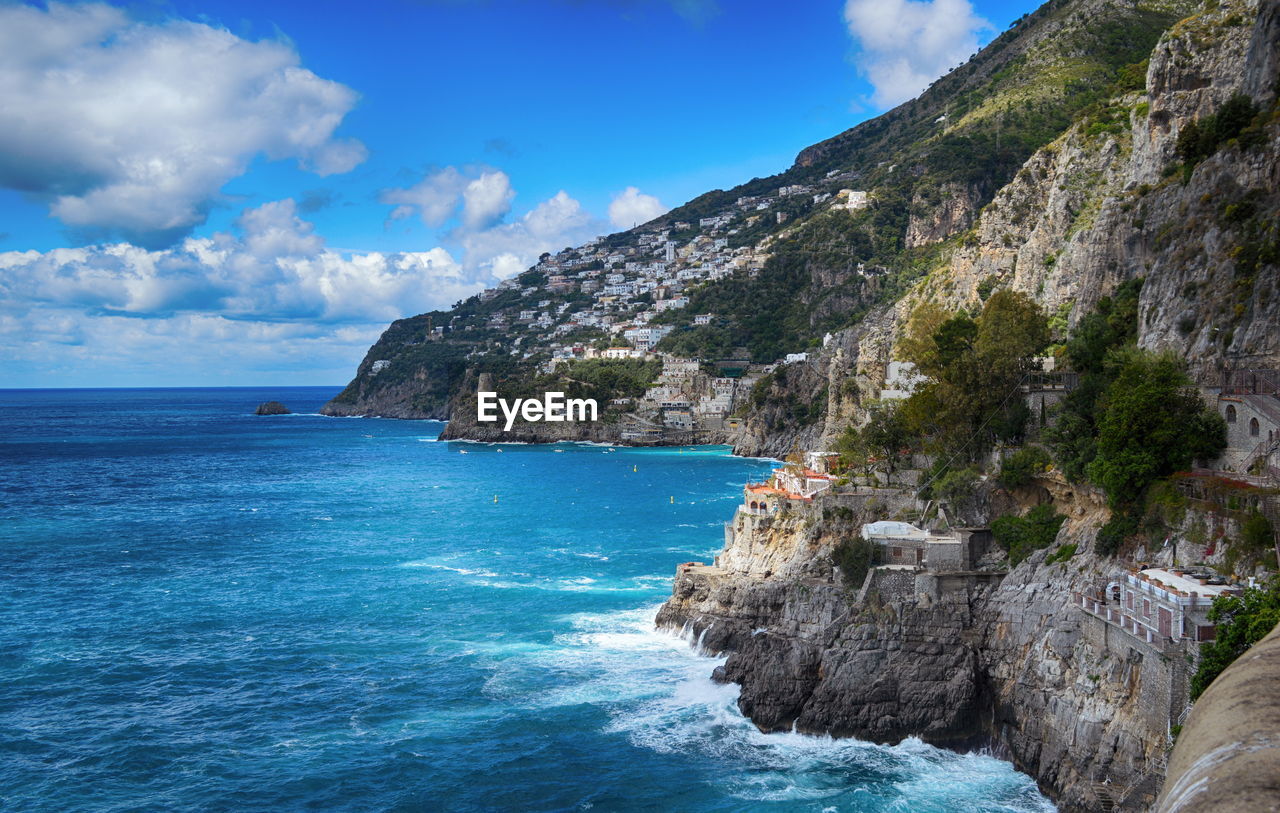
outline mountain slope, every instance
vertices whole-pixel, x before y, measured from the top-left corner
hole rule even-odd
[[[1143,208],[1161,216],[1177,129],[1193,103],[1207,109],[1240,84],[1238,76],[1183,77],[1144,63],[1158,37],[1192,8],[1188,2],[1115,3],[1110,0],[1054,0],[1020,21],[967,63],[939,80],[917,99],[801,152],[794,167],[779,175],[704,195],[650,223],[547,259],[509,284],[441,311],[396,321],[371,349],[348,387],[324,409],[327,413],[446,418],[461,384],[487,372],[501,389],[523,389],[559,347],[613,344],[610,333],[625,322],[671,328],[658,349],[709,360],[747,355],[761,365],[801,350],[815,351],[816,358],[789,376],[789,383],[770,382],[751,397],[742,451],[784,452],[801,439],[812,446],[839,429],[866,396],[879,390],[897,329],[914,301],[939,297],[951,306],[970,307],[997,285],[1031,292],[1067,326],[1105,289],[1135,271],[1114,246],[1146,245],[1154,236],[1127,187],[1145,184],[1158,191]],[[547,281],[563,270],[571,281],[612,274],[658,256],[663,243],[681,252],[715,241],[712,259],[731,271],[685,281],[686,305],[656,313],[655,294],[635,294],[600,311],[601,291],[559,290]],[[1266,323],[1229,307],[1240,323],[1238,347],[1255,348]],[[1193,84],[1191,89],[1141,95],[1149,80]],[[848,188],[866,192],[866,207],[832,206]],[[1220,158],[1213,155],[1194,171],[1207,174]],[[1227,349],[1204,347],[1201,355],[1211,360]],[[599,312],[608,314],[593,325],[578,317]],[[1177,38],[1189,49],[1206,35]],[[1234,15],[1247,24],[1255,16],[1248,8]],[[836,334],[828,349],[817,351],[827,333]],[[707,324],[692,324],[699,313],[714,316]],[[1107,229],[1137,233],[1122,240]],[[1194,30],[1196,17],[1177,25]],[[1219,22],[1231,15],[1205,11]],[[541,323],[516,317],[536,313]],[[1193,51],[1177,56],[1194,64]]]

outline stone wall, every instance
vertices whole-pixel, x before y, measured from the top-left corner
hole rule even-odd
[[[916,569],[898,566],[882,566],[873,568],[869,571],[855,602],[856,606],[864,605],[868,600],[884,603],[913,601],[915,596]]]

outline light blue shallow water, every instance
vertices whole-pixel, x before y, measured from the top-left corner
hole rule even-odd
[[[1029,779],[994,758],[945,752],[911,741],[891,749],[854,741],[759,733],[735,710],[736,689],[707,679],[715,663],[651,627],[677,562],[711,558],[745,480],[763,475],[769,463],[731,458],[725,449],[647,450],[441,443],[437,423],[249,414],[258,402],[278,397],[300,413],[313,413],[335,389],[0,391],[0,808],[7,810],[724,810],[1051,810]]]

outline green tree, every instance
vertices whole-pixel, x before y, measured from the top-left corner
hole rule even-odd
[[[913,310],[906,327],[897,347],[897,354],[900,359],[912,363],[922,375],[934,375],[941,369],[937,362],[938,350],[935,335],[952,314],[933,302],[923,302]]]
[[[1201,663],[1191,681],[1190,695],[1193,700],[1199,697],[1225,668],[1271,631],[1280,621],[1280,580],[1275,579],[1265,588],[1247,588],[1241,596],[1223,595],[1215,599],[1208,616],[1210,622],[1217,625],[1215,640],[1201,646]]]
[[[897,460],[911,441],[911,433],[897,404],[880,402],[869,406],[869,420],[862,430],[862,436],[867,448],[872,455],[886,462],[887,471],[891,474],[895,471]]]
[[[842,539],[833,549],[832,554],[833,560],[840,570],[846,587],[850,589],[859,589],[864,582],[868,571],[875,564],[878,552],[876,544],[859,536]]]
[[[1118,373],[1102,397],[1098,425],[1097,456],[1086,468],[1089,478],[1105,490],[1111,509],[1131,513],[1137,510],[1148,487],[1154,481],[1189,467],[1194,460],[1215,458],[1226,446],[1226,426],[1221,417],[1206,407],[1184,372],[1182,362],[1171,355],[1157,355],[1133,349],[1117,357]]]
[[[835,451],[839,454],[842,465],[848,468],[860,470],[865,475],[869,476],[872,466],[872,456],[859,428],[850,423],[835,441]]]
[[[1065,354],[1070,366],[1078,375],[1078,384],[1067,396],[1045,436],[1059,468],[1071,482],[1082,482],[1086,476],[1085,468],[1097,454],[1097,407],[1099,398],[1113,380],[1116,371],[1113,365],[1107,365],[1108,355],[1118,348],[1136,343],[1138,302],[1143,280],[1136,278],[1123,283],[1111,296],[1101,297],[1093,312],[1081,319],[1066,347]]]
[[[977,331],[974,348],[977,354],[992,371],[1009,378],[1019,376],[1029,368],[1031,359],[1043,350],[1050,340],[1048,320],[1039,305],[1024,294],[1006,289],[996,292],[987,300],[977,324]]]
[[[950,318],[939,327],[933,338],[937,352],[936,358],[937,366],[931,374],[943,374],[965,360],[974,351],[974,343],[978,333],[978,324],[965,314],[958,314]]]
[[[931,437],[939,453],[965,452],[970,460],[976,459],[996,439],[1015,439],[1024,431],[1029,414],[1021,398],[1017,397],[1017,386],[1031,366],[1032,358],[1043,350],[1049,339],[1048,321],[1039,306],[1022,293],[1002,289],[992,294],[975,320],[965,315],[941,315],[936,309],[917,309],[908,330],[908,341],[899,349],[927,378],[904,407],[907,425],[918,435]],[[923,337],[922,331],[934,323],[938,325],[931,338]]]
[[[1045,503],[1034,507],[1024,516],[1002,516],[992,522],[992,532],[996,542],[1008,553],[1010,564],[1015,566],[1025,559],[1035,551],[1047,547],[1053,543],[1066,517],[1056,512],[1051,504]]]

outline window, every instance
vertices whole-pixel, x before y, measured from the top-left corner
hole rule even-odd
[[[1260,426],[1258,421],[1255,417],[1250,419],[1249,429],[1250,435],[1255,437],[1260,435]]]
[[[1228,404],[1226,408],[1225,416],[1228,423],[1235,423],[1237,420],[1237,411],[1234,405]]]

